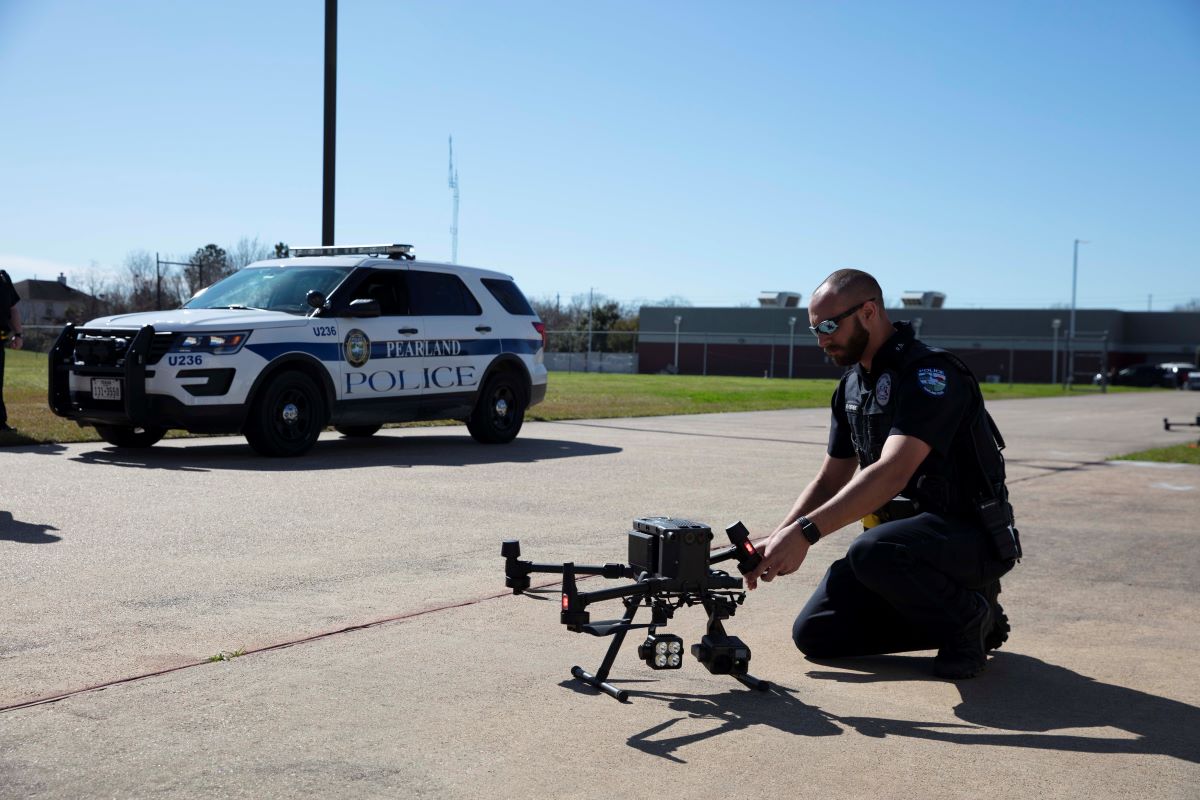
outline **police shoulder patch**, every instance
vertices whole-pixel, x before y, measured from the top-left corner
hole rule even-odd
[[[932,396],[939,397],[944,395],[947,387],[947,380],[945,370],[938,368],[922,368],[918,370],[918,380],[921,387],[926,393]]]
[[[892,377],[891,373],[884,372],[879,378],[875,388],[875,395],[878,405],[885,406],[889,403],[892,387]]]

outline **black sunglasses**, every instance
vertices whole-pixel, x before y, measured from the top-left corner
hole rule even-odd
[[[832,335],[839,327],[838,322],[848,317],[860,309],[865,303],[874,301],[874,298],[869,298],[835,316],[822,321],[815,326],[808,326],[814,336],[821,335]]]

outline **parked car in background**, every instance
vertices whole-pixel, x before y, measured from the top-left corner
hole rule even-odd
[[[1107,380],[1110,385],[1148,387],[1163,385],[1163,371],[1155,364],[1140,364],[1120,369],[1115,372],[1111,372]],[[1098,373],[1095,378],[1096,383],[1103,382],[1103,376]]]
[[[1188,376],[1190,372],[1198,368],[1196,364],[1185,362],[1168,362],[1157,365],[1164,371],[1164,385],[1177,388],[1186,386],[1188,382]]]
[[[1110,385],[1149,387],[1160,386],[1174,388],[1182,385],[1191,371],[1198,369],[1196,365],[1184,362],[1166,362],[1155,364],[1146,363],[1126,367],[1110,375],[1108,381]],[[1098,384],[1102,381],[1103,376],[1098,373],[1093,380]]]

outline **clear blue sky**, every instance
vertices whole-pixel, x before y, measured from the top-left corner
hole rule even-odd
[[[449,260],[451,200],[447,182],[447,136],[453,134],[461,187],[459,261],[513,273],[528,295],[569,297],[593,289],[621,302],[680,295],[695,305],[753,304],[760,290],[810,291],[831,270],[852,265],[875,273],[891,300],[903,290],[944,290],[948,307],[1044,307],[1070,300],[1072,241],[1080,237],[1079,306],[1161,310],[1200,296],[1200,4],[1194,0],[1047,2],[493,2],[380,2],[341,0],[339,31],[337,242],[408,241],[423,259]],[[0,263],[18,279],[118,269],[132,250],[182,257],[209,242],[229,246],[242,237],[315,245],[321,238],[323,1],[0,0]]]

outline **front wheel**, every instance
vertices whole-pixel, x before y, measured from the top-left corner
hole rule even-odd
[[[516,437],[523,423],[527,394],[513,374],[501,372],[494,375],[486,382],[475,407],[467,422],[468,429],[474,439],[483,443],[508,443]]]
[[[110,425],[95,425],[96,430],[99,436],[106,442],[117,447],[126,448],[145,448],[153,445],[163,438],[167,429],[159,427],[141,427]]]
[[[244,432],[250,446],[261,455],[276,457],[295,457],[307,452],[315,443],[326,424],[327,416],[324,398],[318,385],[308,375],[298,372],[286,372],[269,379],[252,408]]]

